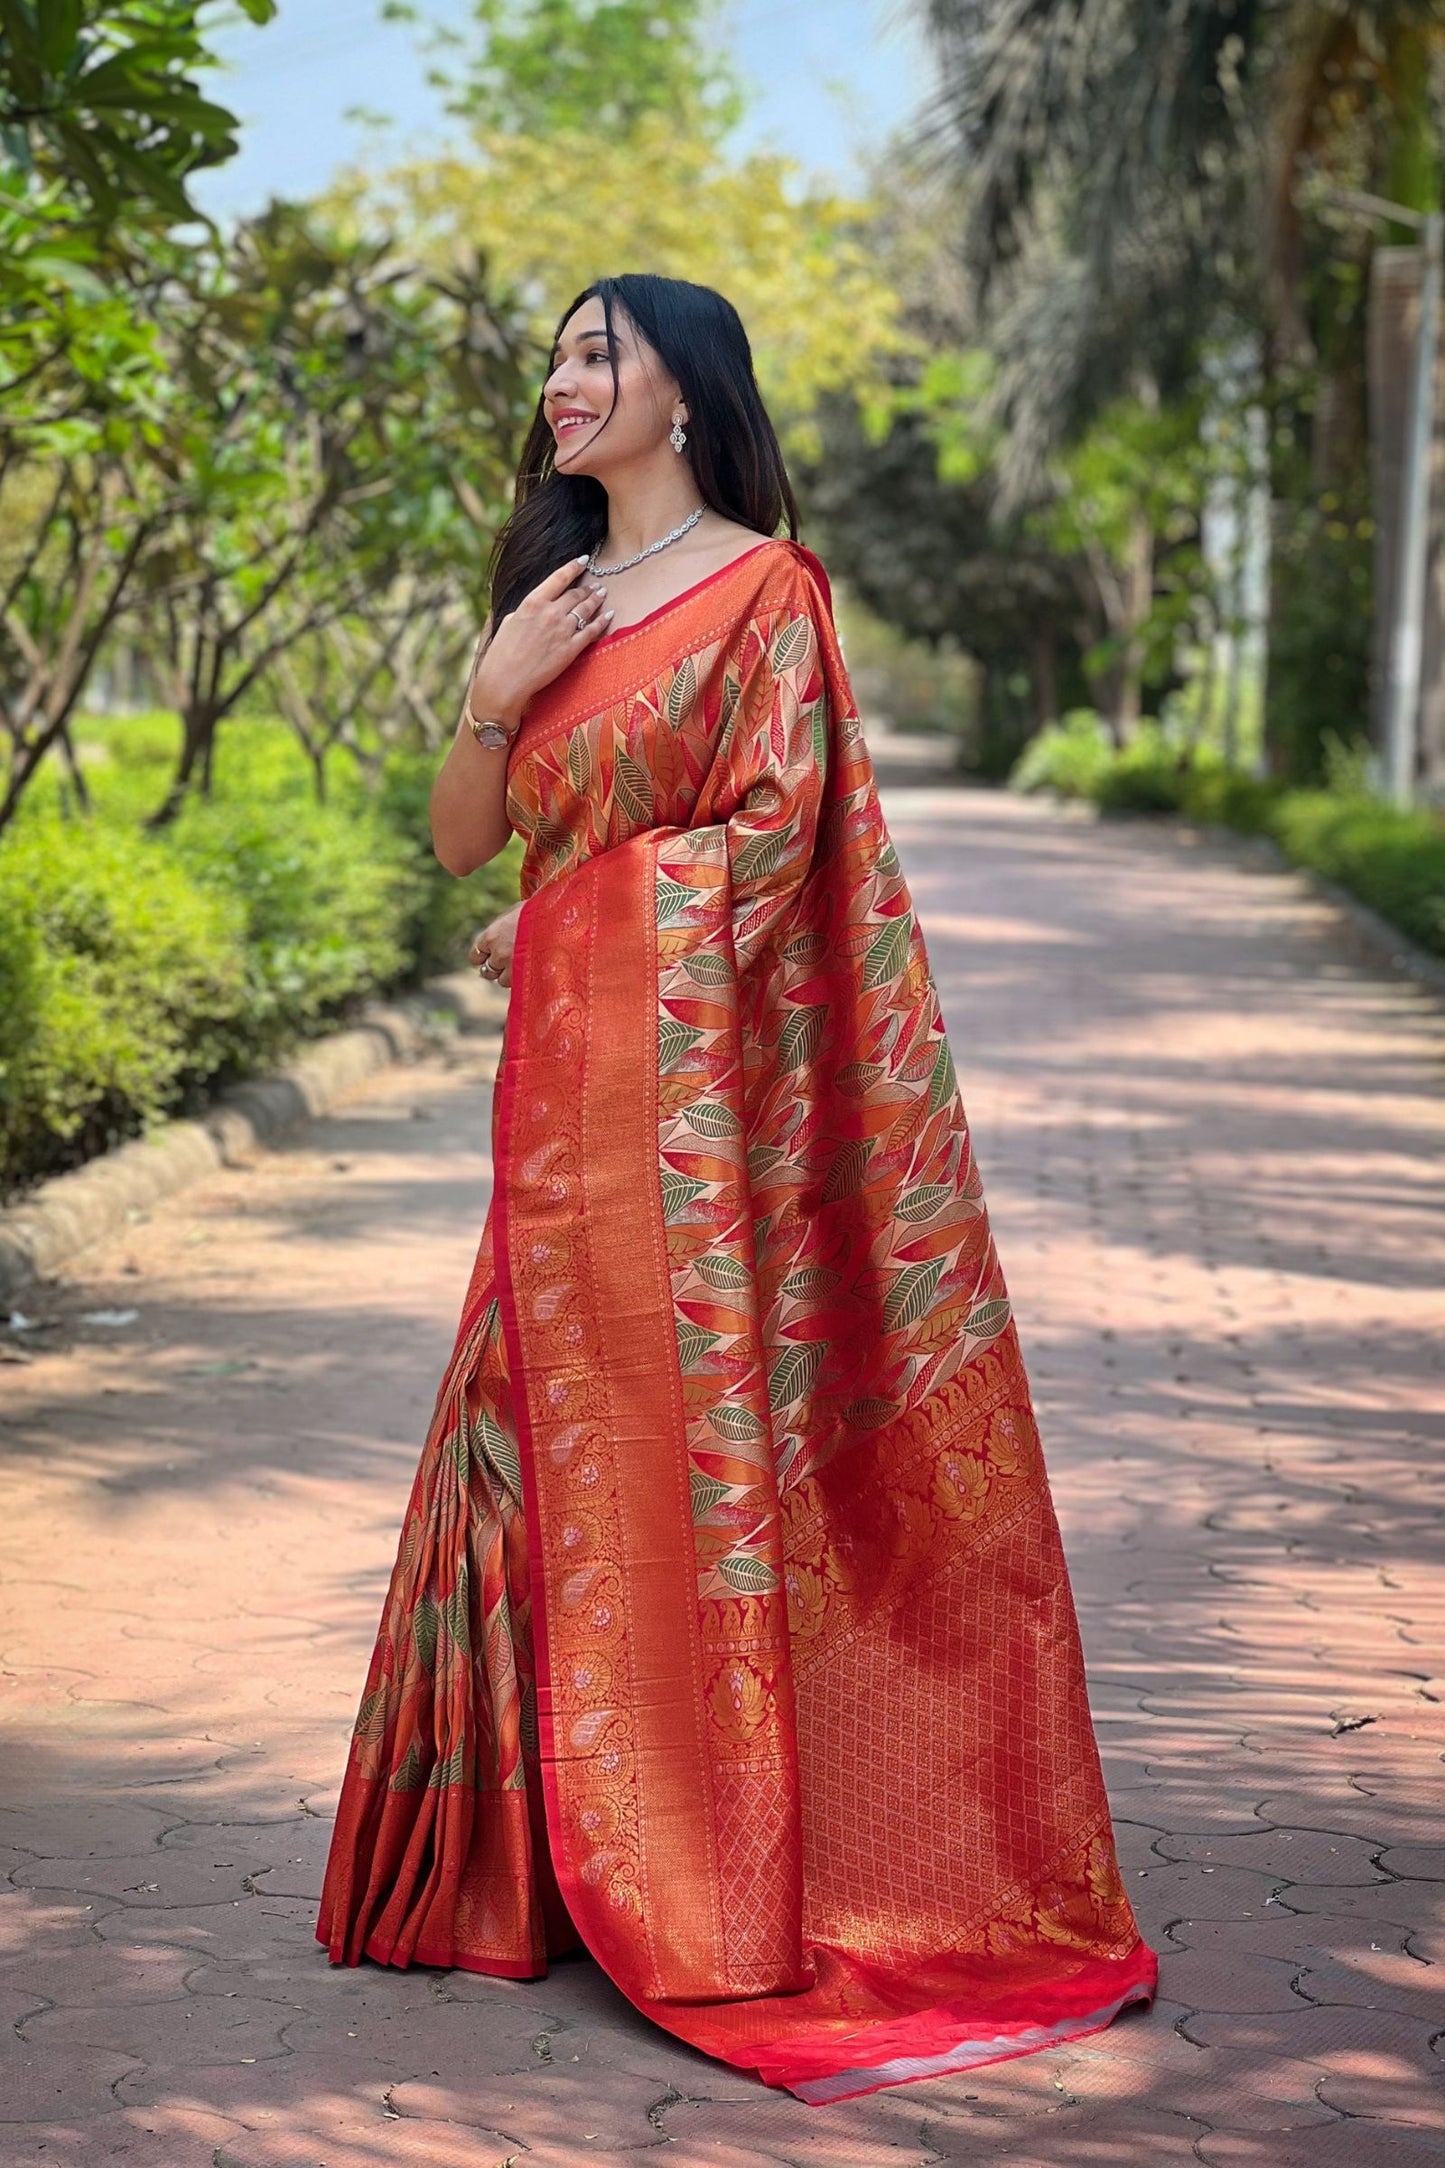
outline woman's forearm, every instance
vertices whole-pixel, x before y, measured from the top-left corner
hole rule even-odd
[[[505,808],[508,749],[489,749],[479,746],[464,716],[431,791],[430,826],[435,855],[448,872],[461,878],[498,856],[512,835]]]

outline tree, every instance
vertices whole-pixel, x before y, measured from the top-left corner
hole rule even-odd
[[[235,154],[235,116],[200,93],[195,76],[214,63],[202,37],[203,0],[3,0],[0,10],[0,150],[10,170],[5,186],[14,195],[17,181],[34,182],[72,207],[81,205],[100,227],[157,215],[168,223],[199,217],[185,187],[190,174]],[[276,0],[236,0],[248,18],[259,25],[273,18]]]
[[[676,122],[719,141],[740,115],[741,95],[712,20],[715,11],[708,0],[605,0],[583,7],[574,0],[473,0],[472,14],[477,34],[470,46],[455,33],[438,34],[436,48],[454,62],[437,68],[437,79],[449,92],[449,108],[483,133],[543,139],[558,135],[624,141],[646,114],[671,114]],[[408,7],[392,7],[393,16],[414,14]]]
[[[1053,254],[1090,304],[1082,338],[1054,349],[1065,376],[1099,379],[1105,402],[1131,392],[1130,370],[1148,358],[1155,326],[1172,313],[1194,328],[1196,383],[1204,379],[1210,345],[1257,352],[1256,402],[1266,410],[1275,508],[1267,740],[1276,771],[1307,779],[1319,773],[1327,734],[1357,735],[1368,710],[1368,473],[1363,361],[1369,236],[1343,227],[1330,202],[1340,185],[1375,189],[1420,208],[1439,199],[1438,151],[1429,82],[1445,54],[1445,6],[1434,0],[1105,0],[925,0],[940,57],[944,90],[931,125],[967,207],[965,253],[983,294],[1028,285],[1030,263]],[[1111,316],[1127,334],[1109,383],[1109,339],[1095,340]],[[1034,435],[1048,435],[1048,401],[1023,402]],[[1148,276],[1140,276],[1140,241],[1148,244]]]
[[[905,397],[869,431],[853,398],[839,394],[824,402],[820,419],[820,455],[802,474],[806,509],[818,525],[831,567],[871,610],[908,636],[936,647],[952,641],[978,661],[982,675],[980,768],[990,775],[1005,773],[1029,732],[1083,697],[1082,657],[1093,633],[1079,567],[1017,517],[999,519],[996,480],[986,461],[957,440],[941,444],[935,413],[945,387],[936,381]],[[961,391],[969,372],[939,367]]]
[[[899,345],[897,299],[868,246],[869,206],[808,185],[790,161],[773,155],[729,156],[726,140],[737,98],[706,34],[710,10],[698,0],[627,0],[480,0],[474,17],[486,40],[474,51],[451,48],[446,79],[469,134],[466,148],[404,163],[345,185],[337,199],[357,230],[390,226],[429,266],[446,268],[482,252],[493,280],[520,293],[544,349],[560,307],[600,273],[643,268],[715,285],[735,300],[749,328],[764,388],[796,446],[806,447],[818,397],[841,386],[881,386],[880,362]]]
[[[285,664],[291,653],[377,608],[385,622],[401,594],[415,607],[439,606],[437,585],[466,587],[473,624],[480,622],[486,548],[504,512],[524,411],[526,383],[519,330],[477,280],[423,278],[385,242],[338,239],[304,209],[278,205],[240,230],[220,268],[168,295],[166,337],[178,393],[156,458],[185,488],[130,598],[146,652],[182,719],[182,738],[174,780],[156,819],[169,820],[190,788],[207,789],[217,727],[268,674],[287,687],[293,714],[301,713],[300,676]]]

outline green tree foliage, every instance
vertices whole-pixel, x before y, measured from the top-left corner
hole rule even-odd
[[[943,72],[935,129],[962,208],[962,253],[987,308],[990,341],[999,355],[1007,465],[1035,473],[1119,399],[1137,397],[1141,371],[1164,406],[1189,403],[1204,386],[1212,351],[1254,352],[1256,375],[1248,396],[1269,414],[1270,488],[1276,505],[1267,744],[1276,771],[1306,779],[1320,773],[1327,736],[1362,731],[1369,708],[1368,465],[1364,381],[1365,307],[1373,232],[1337,207],[1341,188],[1364,188],[1417,206],[1439,200],[1439,148],[1433,83],[1445,56],[1445,9],[1435,0],[1097,0],[925,0]]]
[[[625,140],[646,114],[668,113],[681,125],[719,139],[741,114],[741,98],[707,5],[695,0],[600,0],[590,7],[573,0],[472,0],[476,37],[466,44],[451,32],[440,49],[456,58],[437,72],[450,93],[451,109],[471,121],[479,131],[544,139],[559,135]]]
[[[235,116],[200,93],[196,77],[214,62],[201,34],[205,3],[192,0],[0,0],[0,148],[13,176],[34,180],[70,204],[83,204],[103,226],[119,217],[156,212],[169,222],[198,216],[185,188],[190,174],[235,154]],[[275,0],[236,0],[254,23],[267,23],[275,13]]]
[[[822,407],[820,456],[804,469],[805,504],[834,570],[872,611],[908,636],[936,647],[955,645],[979,664],[981,680],[973,759],[982,773],[1005,774],[1029,732],[1086,694],[1081,665],[1092,632],[1079,565],[1018,519],[998,516],[995,481],[985,458],[975,464],[958,430],[942,447],[926,399],[901,398],[870,432],[853,398],[837,395]],[[934,395],[948,369],[932,374]]]
[[[471,38],[447,46],[442,74],[470,134],[465,145],[350,182],[338,195],[359,230],[395,229],[430,266],[448,270],[484,256],[490,277],[523,298],[543,347],[561,306],[600,274],[641,268],[717,286],[737,304],[749,329],[765,390],[794,448],[810,444],[816,402],[828,389],[881,386],[881,360],[898,347],[897,298],[869,245],[871,207],[810,183],[787,159],[768,153],[731,156],[725,139],[739,106],[719,53],[707,0],[478,0]]]

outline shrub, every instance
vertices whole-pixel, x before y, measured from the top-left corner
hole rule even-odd
[[[1194,819],[1272,836],[1294,862],[1341,884],[1419,944],[1445,955],[1445,826],[1432,811],[1402,812],[1368,794],[1356,750],[1326,741],[1322,755],[1330,769],[1333,789],[1293,790],[1229,769],[1213,749],[1176,743],[1157,725],[1145,723],[1123,751],[1114,750],[1099,719],[1080,711],[1033,741],[1013,772],[1013,786],[1027,790],[1050,788],[1117,812],[1182,812]]]
[[[1230,827],[1242,832],[1254,834],[1267,832],[1280,792],[1278,787],[1253,776],[1213,762],[1192,766],[1183,777],[1182,809],[1193,820]]]
[[[162,798],[175,748],[175,718],[156,714],[89,724],[79,734],[95,813],[87,820],[65,816],[74,796],[59,776],[42,776],[15,827],[0,839],[0,1193],[85,1158],[189,1101],[203,1084],[250,1071],[343,1013],[356,999],[429,971],[461,965],[469,936],[516,898],[518,847],[463,883],[446,874],[430,853],[425,812],[436,755],[390,755],[373,790],[349,753],[328,760],[326,803],[314,799],[310,766],[285,726],[250,720],[221,734],[211,801],[188,804],[171,828],[150,835],[141,824]]]
[[[1103,719],[1090,709],[1071,710],[1059,723],[1048,726],[1031,740],[1012,769],[1009,780],[1012,788],[1027,792],[1051,790],[1072,798],[1093,798],[1116,757],[1113,743]]]
[[[1094,785],[1093,796],[1102,809],[1121,812],[1162,813],[1179,811],[1184,801],[1190,769],[1188,752],[1167,743],[1156,723],[1144,722],[1123,750],[1113,755]]]
[[[424,882],[414,904],[408,937],[417,970],[423,974],[454,969],[463,962],[468,944],[478,930],[517,899],[522,844],[516,838],[498,858],[469,877],[457,879],[439,866],[428,843],[427,804],[439,757],[433,753],[398,751],[389,755],[382,771],[376,802],[378,811],[395,833],[411,838],[424,866]]]
[[[1366,796],[1340,796],[1328,791],[1283,792],[1273,815],[1272,830],[1290,858],[1342,884],[1423,947],[1445,954],[1445,830],[1436,816],[1424,811],[1406,813]]]
[[[204,889],[230,897],[242,916],[247,953],[249,994],[246,1029],[252,1059],[273,1053],[290,1039],[315,1029],[357,996],[402,978],[415,958],[407,935],[420,907],[424,877],[417,852],[370,808],[358,804],[322,805],[300,801],[278,807],[196,804],[188,807],[165,839],[170,854]]]
[[[84,1158],[183,1100],[192,1084],[216,1072],[242,1038],[249,994],[243,914],[229,896],[201,887],[162,847],[138,835],[68,826],[52,817],[26,822],[0,856],[0,1189]]]

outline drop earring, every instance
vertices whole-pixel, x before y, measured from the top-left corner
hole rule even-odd
[[[669,440],[675,452],[682,455],[687,439],[680,417],[675,417],[671,428]]]

